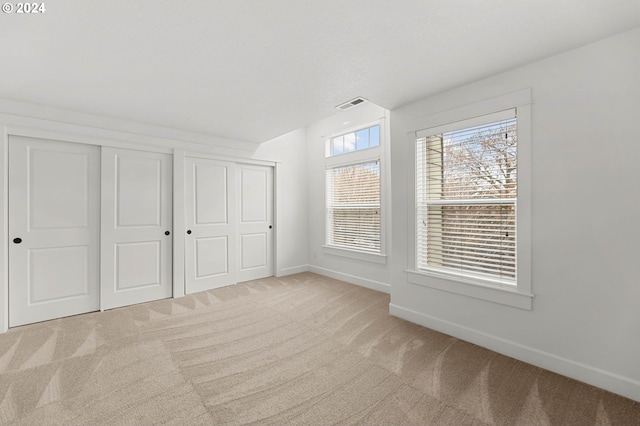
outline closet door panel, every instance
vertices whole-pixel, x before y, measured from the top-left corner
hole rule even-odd
[[[236,167],[234,163],[201,158],[186,157],[185,161],[186,185],[185,223],[187,230],[185,249],[186,294],[201,291],[236,283],[236,212],[235,203]]]
[[[102,269],[101,308],[107,309],[171,297],[172,293],[171,277],[172,251],[172,161],[171,155],[112,148],[102,148],[102,244],[101,265]]]
[[[95,146],[16,136],[9,136],[9,307],[10,327],[92,311],[99,309],[99,148]]]
[[[239,164],[238,167],[240,215],[238,225],[239,256],[238,281],[240,282],[272,276],[273,270],[273,167]]]

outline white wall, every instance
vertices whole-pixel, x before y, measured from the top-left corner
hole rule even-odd
[[[640,143],[638,126],[640,112],[640,28],[632,31],[444,93],[392,111],[392,170],[393,224],[391,310],[397,315],[509,355],[630,397],[640,400],[640,226]],[[412,146],[406,133],[412,120],[529,87],[532,91],[532,289],[535,296],[532,312],[407,283],[408,249],[414,238],[413,227],[405,220],[411,208],[406,171],[413,166],[409,160]]]
[[[306,129],[300,129],[295,131],[261,144],[255,152],[253,158],[277,162],[276,171],[276,247],[277,263],[276,276],[283,276],[308,270],[307,219],[307,178],[306,157],[307,153],[306,144]]]
[[[389,140],[388,111],[371,103],[367,103],[336,114],[307,127],[307,155],[309,225],[308,230],[310,270],[314,272],[389,293],[390,273],[389,255],[386,264],[379,264],[325,253],[322,248],[325,242],[325,201],[324,188],[325,166],[325,145],[330,136],[350,131],[355,128],[383,119],[381,131],[381,142],[383,150],[388,150]],[[390,221],[391,213],[388,207],[383,213],[383,225],[387,238],[391,236]],[[382,186],[389,184],[389,162],[382,157]],[[383,199],[381,203],[389,205],[390,199]]]

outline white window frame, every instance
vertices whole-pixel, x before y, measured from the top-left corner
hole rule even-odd
[[[410,130],[407,134],[407,140],[411,145],[410,189],[410,217],[408,222],[409,248],[409,263],[407,271],[409,283],[528,310],[532,310],[531,273],[531,98],[530,88],[520,91],[457,108],[416,120],[409,125]],[[502,284],[496,281],[479,279],[471,275],[464,276],[433,270],[417,270],[417,227],[416,197],[415,144],[419,133],[462,122],[513,108],[517,109],[518,129],[518,183],[516,228],[516,261],[517,277],[515,285]]]
[[[384,119],[350,128],[328,136],[325,142],[325,149],[324,190],[323,194],[324,200],[324,212],[327,208],[326,201],[327,188],[326,171],[334,168],[360,164],[370,162],[378,161],[380,165],[380,253],[331,245],[327,243],[327,224],[325,219],[323,224],[324,234],[324,242],[322,248],[323,253],[330,255],[343,257],[380,264],[386,264],[387,258],[386,254],[385,222],[386,218],[385,195],[385,176],[386,166],[384,156],[386,143],[385,136]],[[333,138],[371,127],[376,125],[380,126],[379,146],[331,156],[331,142]]]

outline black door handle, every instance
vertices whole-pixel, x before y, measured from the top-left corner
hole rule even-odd
[[[169,234],[170,236],[170,231],[165,231],[165,233],[164,234],[168,236]]]
[[[16,244],[20,244],[22,241],[22,239],[20,238],[17,238],[13,239],[13,242]]]
[[[269,229],[272,229],[274,227],[271,225],[269,225]]]
[[[193,232],[191,230],[187,230],[187,234],[191,234]]]

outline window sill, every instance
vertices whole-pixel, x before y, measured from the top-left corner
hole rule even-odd
[[[495,284],[482,280],[470,277],[464,278],[437,271],[423,271],[407,270],[408,278],[409,283],[474,298],[488,301],[526,310],[531,310],[533,295],[524,293],[518,291],[515,286]]]
[[[383,254],[373,253],[354,250],[332,246],[323,245],[322,247],[323,253],[335,256],[345,257],[374,263],[382,264],[386,264],[387,256]]]

